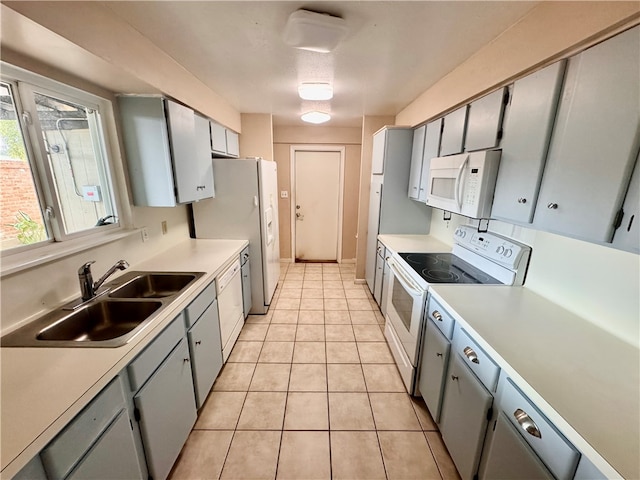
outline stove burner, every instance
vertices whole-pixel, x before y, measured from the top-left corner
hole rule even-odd
[[[475,284],[501,284],[501,282],[464,260],[450,253],[399,253],[400,257],[427,282],[432,283]]]
[[[423,269],[421,273],[424,278],[435,283],[458,283],[460,279],[460,275],[448,270],[435,270]]]

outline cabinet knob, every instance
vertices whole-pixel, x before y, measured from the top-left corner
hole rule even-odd
[[[439,357],[443,357],[443,354],[441,353],[436,353],[436,356]]]
[[[189,358],[184,358],[183,361],[183,363],[188,363],[190,362]]]
[[[513,414],[520,426],[524,430],[529,434],[533,436],[538,438],[542,438],[541,432],[535,422],[528,415],[528,414],[521,409],[517,408]]]
[[[549,203],[547,206],[548,209],[556,209],[558,208],[558,204],[556,203]]]
[[[467,346],[468,347],[465,347],[463,351],[466,357],[472,362],[478,364],[480,363],[476,353],[471,347]]]
[[[526,198],[521,197],[517,199],[518,203],[522,204],[526,204],[527,200]]]
[[[451,379],[454,381],[457,381],[459,377],[454,375],[451,375]]]
[[[202,342],[201,341],[197,341],[196,340],[195,345],[201,345]]]
[[[442,321],[442,316],[439,311],[436,310],[432,312],[432,317],[439,321]]]

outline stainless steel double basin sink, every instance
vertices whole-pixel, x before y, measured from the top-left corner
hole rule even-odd
[[[2,338],[1,343],[2,347],[116,347],[126,344],[137,335],[167,306],[184,290],[205,273],[201,272],[149,272],[133,271],[125,274],[105,285],[95,298],[83,303],[76,301],[53,311]]]

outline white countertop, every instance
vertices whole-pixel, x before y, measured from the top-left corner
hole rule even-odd
[[[379,241],[392,250],[397,253],[413,253],[436,252],[450,252],[452,247],[429,235],[409,235],[383,234],[378,236]]]
[[[601,461],[599,454],[626,479],[640,479],[640,350],[523,287],[444,285],[433,285],[430,291],[478,341],[481,347],[500,364],[522,389],[568,439],[580,450],[609,478],[617,476],[606,463]]]
[[[14,475],[54,437],[113,378],[205,287],[232,261],[237,258],[242,249],[249,243],[244,240],[198,240],[186,241],[149,260],[131,266],[131,270],[164,271],[187,271],[207,272],[173,301],[153,322],[144,332],[125,345],[115,348],[0,348],[1,370],[1,434],[0,451],[2,478],[9,478]]]

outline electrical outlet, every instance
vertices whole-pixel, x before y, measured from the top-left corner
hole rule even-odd
[[[281,191],[280,193],[280,197],[283,198],[288,198],[288,191]]]
[[[141,232],[141,237],[143,242],[147,242],[149,240],[149,236],[148,231],[146,227],[142,227]]]
[[[167,225],[167,221],[163,221],[161,222],[161,226],[162,234],[165,235],[166,235],[168,230]]]

